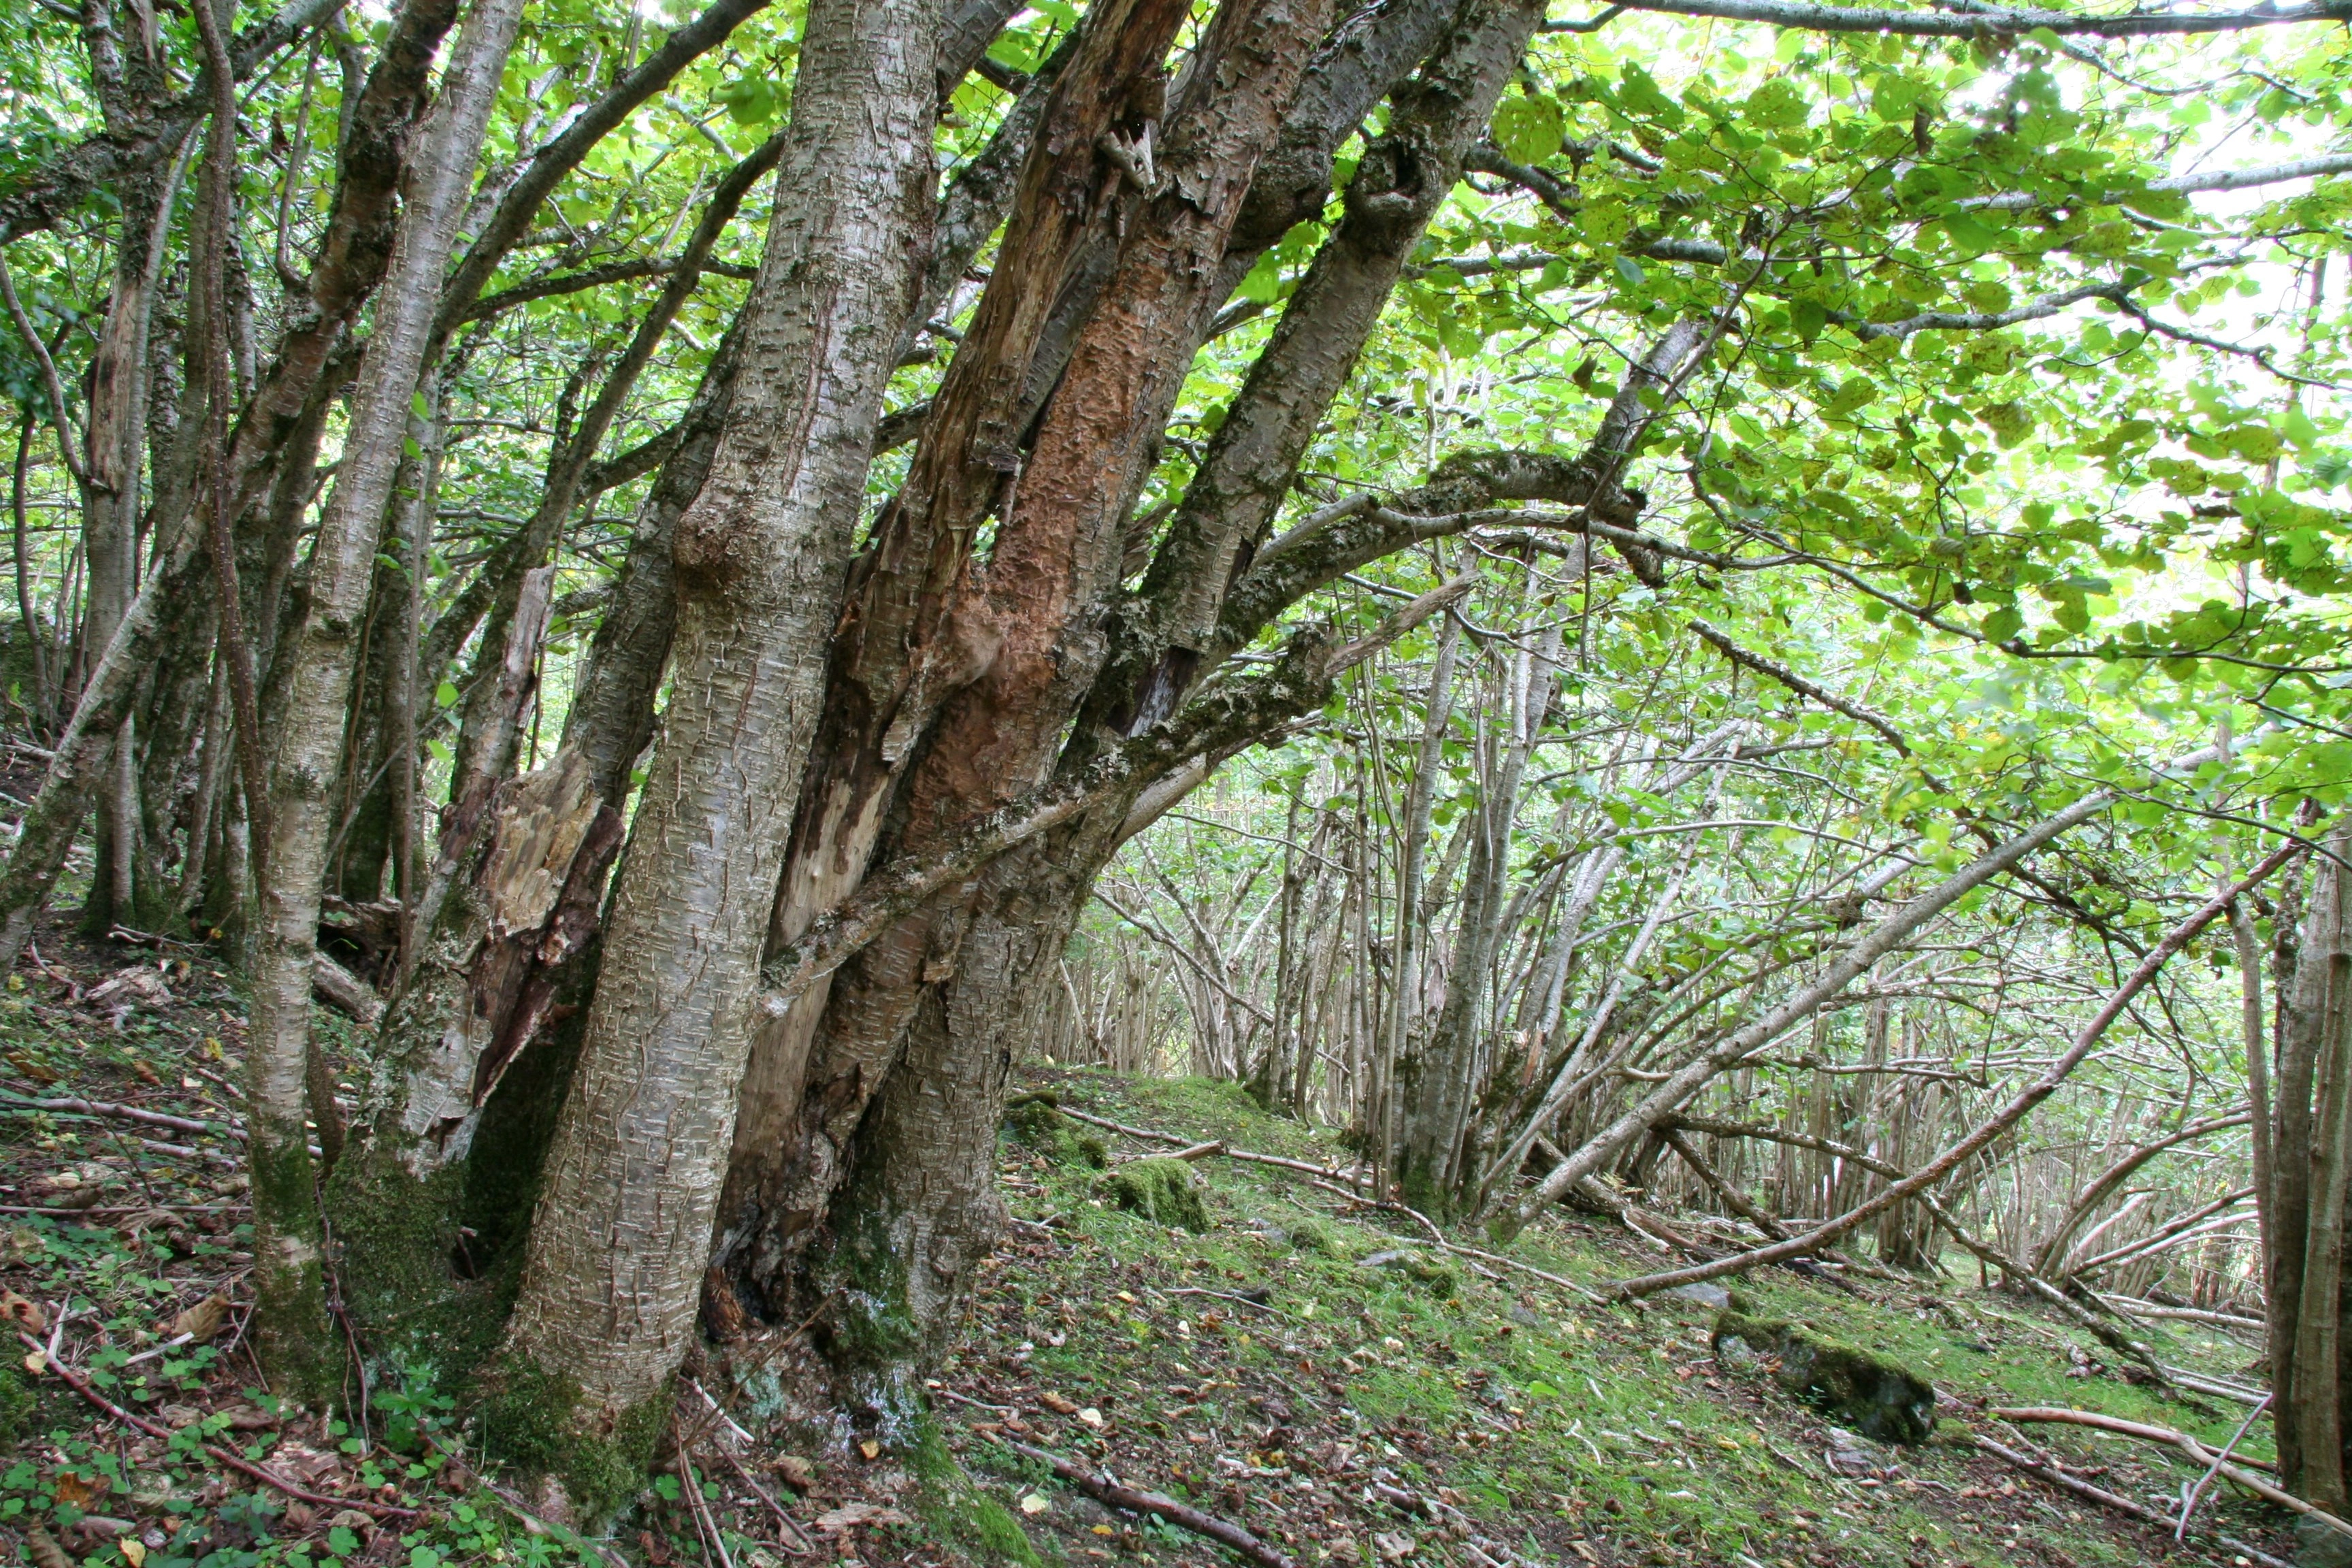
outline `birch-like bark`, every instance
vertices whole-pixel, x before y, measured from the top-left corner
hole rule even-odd
[[[571,1408],[540,1412],[593,1447],[650,1444],[663,1394],[689,1341],[758,990],[759,964],[796,783],[804,763],[884,386],[929,247],[939,0],[818,0],[807,24],[766,254],[746,317],[730,420],[703,492],[678,525],[675,694],[612,907],[600,977],[576,1072],[543,1178],[508,1346],[515,1375],[557,1376],[578,1394]],[[562,1480],[577,1489],[591,1478],[578,1467]]]
[[[291,676],[270,763],[267,853],[259,858],[247,1070],[248,1155],[255,1206],[256,1342],[266,1360],[301,1385],[315,1380],[331,1345],[322,1286],[315,1191],[305,1129],[312,974],[320,894],[343,725],[378,535],[402,450],[436,299],[522,9],[522,0],[478,0],[468,13],[421,139],[374,332],[367,346],[338,477],[310,556],[307,609],[289,654]]]

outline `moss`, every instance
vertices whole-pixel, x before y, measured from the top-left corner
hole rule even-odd
[[[1116,1205],[1160,1223],[1201,1233],[1211,1229],[1211,1221],[1195,1173],[1188,1163],[1167,1156],[1137,1160],[1118,1168],[1108,1178],[1106,1190]]]
[[[0,1447],[10,1445],[22,1436],[30,1423],[37,1404],[35,1394],[26,1387],[22,1375],[14,1366],[0,1363]]]
[[[343,1364],[328,1314],[319,1238],[320,1218],[312,1163],[299,1126],[290,1136],[257,1118],[251,1129],[248,1155],[256,1229],[254,1283],[256,1305],[253,1320],[257,1347],[274,1384],[302,1405],[322,1405],[334,1396]]]
[[[1297,1251],[1325,1256],[1335,1256],[1339,1250],[1332,1227],[1320,1218],[1301,1215],[1284,1222],[1283,1228],[1291,1247]]]
[[[920,1419],[907,1455],[908,1468],[918,1482],[912,1510],[939,1544],[949,1547],[955,1555],[995,1568],[1013,1563],[1026,1568],[1043,1568],[1040,1555],[1015,1518],[964,1473],[928,1415]]]
[[[1762,1320],[1727,1309],[1717,1319],[1710,1340],[1719,1361],[1736,1361],[1738,1352],[1727,1352],[1728,1341],[1754,1354],[1777,1357],[1776,1380],[1795,1396],[1849,1425],[1867,1438],[1909,1444],[1925,1443],[1936,1426],[1934,1386],[1892,1361],[1822,1337],[1786,1320]]]
[[[483,1379],[486,1394],[476,1409],[485,1451],[529,1476],[551,1476],[561,1482],[581,1527],[593,1531],[616,1513],[643,1489],[651,1458],[672,1401],[667,1389],[623,1412],[608,1431],[591,1430],[583,1416],[583,1392],[572,1378],[512,1355],[502,1358]]]
[[[811,1268],[816,1288],[830,1308],[820,1322],[825,1357],[841,1376],[845,1399],[879,1419],[884,1437],[897,1447],[923,1412],[912,1371],[928,1347],[911,1309],[905,1265],[882,1206],[875,1203],[835,1203],[832,1212],[834,1228],[828,1244]]]
[[[1003,1124],[1013,1139],[1044,1154],[1055,1163],[1066,1166],[1082,1165],[1096,1169],[1107,1168],[1110,1161],[1108,1147],[1100,1138],[1080,1131],[1076,1124],[1059,1110],[1057,1099],[1049,1092],[1020,1095],[1009,1102]]]
[[[328,1184],[326,1199],[336,1244],[338,1280],[345,1304],[373,1355],[397,1368],[431,1367],[441,1388],[457,1389],[495,1351],[512,1293],[512,1269],[494,1279],[466,1279],[452,1264],[461,1241],[457,1207],[463,1197],[463,1172],[452,1166],[419,1181],[391,1151],[371,1142],[350,1148]]]

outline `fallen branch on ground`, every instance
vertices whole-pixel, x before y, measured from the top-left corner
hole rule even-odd
[[[2173,1521],[2154,1510],[2045,1465],[1981,1435],[1970,1434],[1973,1446],[2047,1483],[2154,1526],[2168,1527]],[[2266,1568],[2294,1568],[2291,1563],[2228,1536],[2216,1536],[2216,1541],[2224,1548]]]
[[[1988,1415],[2002,1419],[2073,1425],[2110,1432],[2171,1447],[2280,1507],[2322,1522],[2347,1536],[2352,1536],[2352,1523],[2291,1494],[2244,1467],[2254,1465],[2274,1468],[2249,1457],[2242,1465],[2231,1462],[2189,1435],[2171,1429],[2091,1412],[2057,1407],[2021,1407],[1990,1409]]]
[[[1405,1237],[1394,1238],[1408,1244],[1432,1246],[1447,1253],[1513,1269],[1566,1289],[1597,1303],[1602,1299],[1590,1289],[1571,1279],[1507,1257],[1454,1243],[1425,1215],[1406,1205],[1370,1198],[1317,1179],[1309,1184],[1361,1206],[1382,1211],[1402,1213],[1413,1218],[1430,1232],[1430,1239],[1420,1243]]]
[[[19,1105],[47,1111],[74,1113],[124,1121],[193,1134],[215,1134],[240,1141],[247,1137],[243,1129],[232,1123],[218,1123],[158,1112],[130,1105],[70,1097],[35,1098],[17,1095],[0,1089]]]
[[[355,1508],[379,1518],[416,1518],[418,1510],[360,1500],[338,1498],[303,1489],[230,1451],[208,1443],[201,1445],[211,1458],[289,1498],[331,1509]],[[175,1436],[172,1430],[137,1415],[114,1404],[56,1358],[53,1352],[36,1338],[20,1331],[16,1337],[41,1358],[43,1371],[53,1373],[83,1398],[127,1426],[168,1443]]]
[[[1108,1506],[1150,1515],[1232,1549],[1268,1568],[1295,1568],[1291,1559],[1241,1527],[1156,1493],[1139,1492],[1093,1475],[1077,1464],[1025,1443],[997,1434],[996,1440],[1028,1458],[1046,1466],[1055,1475]]]
[[[1320,1166],[1301,1161],[1236,1149],[1218,1143],[1214,1148],[1187,1137],[1135,1127],[1061,1105],[1055,1107],[1061,1113],[1086,1123],[1142,1140],[1175,1145],[1183,1152],[1178,1158],[1199,1158],[1212,1152],[1237,1161],[1284,1168],[1336,1181],[1347,1179],[1349,1173],[1336,1166]]]

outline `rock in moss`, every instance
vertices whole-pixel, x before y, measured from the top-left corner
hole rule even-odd
[[[1710,1340],[1718,1361],[1731,1366],[1745,1357],[1771,1358],[1775,1380],[1795,1396],[1835,1417],[1867,1438],[1907,1444],[1924,1443],[1934,1429],[1936,1393],[1932,1385],[1899,1364],[1854,1347],[1839,1343],[1787,1321],[1756,1319],[1733,1309],[1719,1314]]]
[[[1020,1095],[1009,1101],[1003,1123],[1011,1136],[1059,1164],[1106,1168],[1109,1163],[1108,1148],[1099,1138],[1081,1131],[1076,1124],[1060,1110],[1056,1098],[1050,1091]]]
[[[1441,1297],[1450,1298],[1459,1290],[1460,1279],[1456,1269],[1440,1257],[1421,1249],[1394,1249],[1377,1253],[1361,1260],[1360,1267],[1391,1268]]]
[[[1108,1180],[1107,1192],[1117,1206],[1143,1215],[1160,1224],[1202,1232],[1211,1229],[1211,1220],[1194,1173],[1188,1163],[1167,1156],[1137,1160],[1118,1168]]]

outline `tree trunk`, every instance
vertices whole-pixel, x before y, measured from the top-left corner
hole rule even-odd
[[[1056,748],[1103,653],[1087,616],[1116,584],[1130,518],[1189,362],[1221,300],[1213,289],[1233,225],[1324,22],[1322,0],[1229,0],[1210,26],[1179,101],[1164,108],[1159,71],[1181,12],[1160,0],[1091,12],[1077,50],[1058,80],[988,289],[939,397],[865,584],[885,598],[853,603],[854,669],[872,721],[841,752],[848,767],[813,783],[801,822],[838,829],[823,868],[862,872],[887,800],[898,856],[921,855],[1052,773]],[[787,1036],[760,1077],[761,1114],[739,1141],[726,1240],[767,1306],[782,1310],[797,1294],[787,1266],[839,1180],[850,1133],[916,1019],[934,1016],[933,985],[958,973],[961,942],[1001,915],[956,889],[866,950],[824,998],[823,1026],[803,1056]],[[1122,234],[1117,269],[1103,282],[1024,458],[1015,415],[1040,348],[1032,327],[1072,283],[1066,269],[1103,233]],[[909,1332],[929,1342],[962,1279],[975,1240],[925,1229],[872,1263],[865,1290],[908,1313]],[[895,1389],[908,1340],[835,1335],[853,1397]],[[885,1169],[859,1180],[877,1210],[833,1211],[836,1235],[898,1234],[898,1176]],[[962,526],[997,510],[997,537],[984,570],[974,568]],[[959,987],[960,1016],[1010,1018],[1017,994],[988,1002]],[[966,984],[1027,984],[1034,940],[1005,931],[1021,973]],[[955,1052],[1003,1053],[1003,1037],[964,1035],[944,1013]],[[1156,179],[1147,184],[1131,148],[1148,148],[1165,112]],[[952,1190],[963,1180],[933,1170],[905,1179]],[[893,1150],[875,1153],[886,1162],[961,1154]],[[968,1085],[985,1078],[968,1059],[949,1071]],[[921,568],[890,569],[901,549]],[[1049,899],[1041,918],[1063,919]]]
[[[390,266],[387,292],[368,345],[335,487],[310,555],[306,612],[288,654],[290,676],[269,771],[267,849],[257,864],[258,900],[252,947],[253,988],[247,1053],[247,1157],[253,1178],[257,1257],[255,1339],[266,1364],[304,1392],[322,1386],[331,1342],[325,1310],[315,1188],[305,1126],[313,962],[321,886],[357,643],[378,539],[403,447],[429,330],[435,292],[446,263],[508,52],[520,21],[522,0],[476,0],[443,80],[442,96],[428,116]]]
[[[2336,858],[2352,854],[2352,827],[2338,826],[2326,839],[2328,854],[2312,858],[2294,972],[2281,980],[2285,1001],[2278,1032],[2277,1127],[2272,1149],[2274,1189],[2269,1213],[2271,1349],[2277,1435],[2283,1478],[2291,1489],[2336,1512],[2346,1501],[2347,1368],[2342,1329],[2347,1183],[2352,1183],[2352,879]]]
[[[709,482],[678,527],[675,694],[614,899],[578,1072],[545,1171],[503,1369],[503,1438],[520,1458],[556,1474],[584,1511],[600,1514],[622,1500],[666,1414],[666,1389],[688,1342],[757,992],[758,967],[796,781],[808,753],[830,633],[887,376],[928,247],[938,0],[819,0],[807,23],[765,258],[744,323],[736,392]]]

